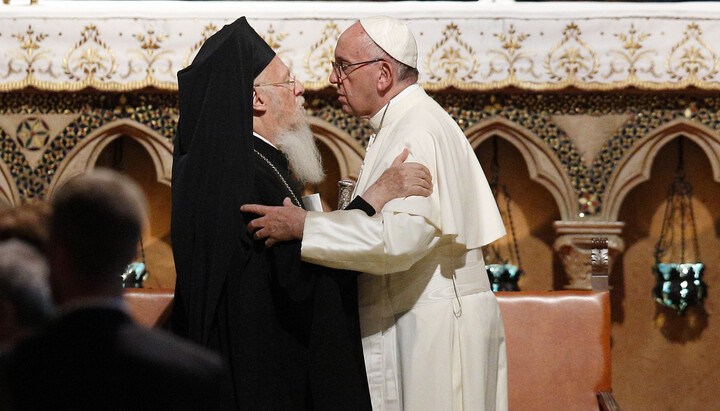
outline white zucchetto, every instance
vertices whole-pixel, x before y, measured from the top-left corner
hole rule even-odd
[[[417,68],[417,46],[416,41],[412,33],[407,26],[395,18],[384,16],[374,16],[360,19],[360,23],[365,31],[374,42],[388,54],[395,59],[413,68]]]

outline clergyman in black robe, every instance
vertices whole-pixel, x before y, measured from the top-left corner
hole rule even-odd
[[[175,143],[172,183],[172,242],[177,274],[172,326],[175,332],[221,353],[229,364],[222,409],[255,410],[370,410],[370,404],[360,339],[355,275],[300,262],[300,242],[293,241],[266,248],[262,242],[255,242],[245,228],[253,216],[240,213],[240,206],[249,203],[280,205],[285,197],[300,197],[281,151],[253,136],[252,110],[253,82],[276,55],[248,24],[245,18],[240,18],[207,40],[190,66],[178,73],[180,118]]]

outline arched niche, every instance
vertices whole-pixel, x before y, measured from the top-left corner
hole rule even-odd
[[[713,179],[720,182],[720,137],[711,129],[703,125],[684,119],[679,119],[670,122],[652,131],[646,138],[634,145],[618,164],[615,172],[609,182],[603,202],[604,206],[602,214],[607,221],[616,221],[618,217],[623,201],[631,190],[641,183],[649,179],[653,162],[661,148],[681,135],[691,140],[703,150],[710,162]]]
[[[99,155],[112,141],[121,136],[128,136],[141,145],[147,152],[154,166],[158,182],[170,186],[171,182],[172,160],[173,147],[170,141],[145,125],[128,119],[122,119],[102,126],[92,132],[69,152],[59,166],[55,177],[48,188],[48,197],[52,197],[52,193],[68,179],[94,167]]]
[[[469,141],[474,150],[487,139],[494,136],[500,137],[511,143],[521,154],[527,167],[530,179],[537,182],[547,189],[554,199],[560,212],[561,220],[573,220],[576,216],[576,207],[575,191],[564,171],[564,167],[542,140],[531,132],[507,120],[500,118],[491,118],[475,125],[465,131]]]
[[[333,125],[321,119],[309,116],[308,120],[312,131],[315,137],[323,144],[329,148],[338,162],[340,179],[348,179],[357,180],[359,170],[362,164],[365,153],[365,150],[360,143],[353,138],[347,133]]]
[[[145,282],[145,286],[151,288],[174,288],[176,275],[170,237],[171,219],[171,189],[169,185],[158,181],[155,167],[145,147],[136,139],[127,135],[123,135],[114,139],[99,153],[94,167],[103,167],[119,170],[139,185],[145,195],[147,202],[148,221],[142,237],[142,249],[150,276]]]
[[[0,208],[7,206],[18,206],[21,202],[17,187],[8,167],[4,162],[0,162]]]
[[[113,152],[119,148],[122,153],[122,171],[140,185],[147,198],[149,215],[148,228],[143,235],[143,249],[150,276],[144,285],[151,288],[173,288],[175,283],[175,270],[170,243],[170,220],[171,198],[170,188],[172,160],[172,145],[167,139],[145,126],[128,119],[124,119],[106,125],[97,129],[71,150],[58,168],[58,174],[49,187],[48,196],[52,197],[54,191],[73,176],[96,167],[114,168],[113,159]]]
[[[309,117],[309,121],[311,129],[318,142],[318,146],[323,159],[323,164],[326,174],[325,180],[320,184],[314,187],[310,191],[320,192],[323,204],[323,208],[327,211],[337,209],[338,187],[337,181],[342,180],[357,180],[359,170],[363,160],[365,149],[347,133],[329,123],[317,118]]]
[[[656,145],[649,164],[648,179],[633,186],[622,199],[616,219],[627,222],[623,234],[626,247],[610,274],[613,349],[611,357],[613,373],[618,369],[618,378],[613,374],[613,389],[618,398],[632,398],[634,382],[653,374],[653,388],[644,397],[658,397],[651,406],[636,400],[634,409],[660,409],[661,405],[672,402],[674,397],[665,387],[674,386],[679,380],[687,387],[705,386],[707,404],[713,403],[708,374],[717,371],[717,364],[712,361],[708,362],[705,353],[715,350],[720,339],[720,319],[713,312],[720,304],[720,294],[717,286],[720,279],[720,255],[716,252],[720,247],[720,184],[717,180],[716,169],[706,150],[698,144],[697,129],[685,127],[683,132],[671,133],[672,137]],[[683,315],[652,301],[651,290],[656,282],[651,270],[655,260],[655,252],[664,224],[669,186],[675,178],[679,159],[679,141],[682,137],[684,178],[692,185],[693,219],[697,235],[697,244],[701,252],[700,259],[705,265],[704,281],[709,287],[703,305],[689,307]],[[688,260],[695,258],[693,231],[686,225],[686,255]],[[673,372],[667,373],[667,364],[661,360],[673,358]],[[676,226],[675,251],[680,248],[679,227]],[[701,401],[694,407],[685,402],[682,408],[702,410]],[[666,257],[673,260],[679,256],[670,254]],[[658,138],[655,133],[645,138]]]

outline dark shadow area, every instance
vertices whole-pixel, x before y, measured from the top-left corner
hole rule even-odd
[[[682,315],[673,309],[656,304],[654,320],[659,327],[661,333],[670,342],[683,344],[692,341],[698,340],[708,325],[708,314],[703,305],[689,307]]]
[[[557,253],[553,253],[553,278],[552,289],[547,291],[558,290],[563,290],[568,283],[566,275],[564,273],[564,267],[560,258]]]
[[[623,323],[625,318],[624,303],[626,295],[625,284],[624,259],[624,255],[622,254],[613,259],[610,269],[609,281],[611,308],[611,323]]]

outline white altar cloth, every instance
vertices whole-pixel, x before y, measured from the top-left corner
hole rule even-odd
[[[418,38],[420,82],[427,89],[494,90],[509,87],[531,90],[556,90],[571,87],[588,90],[614,90],[632,86],[645,89],[678,89],[690,87],[715,90],[720,88],[720,4],[714,2],[680,3],[385,2],[306,2],[56,1],[41,0],[38,5],[0,4],[0,91],[11,91],[32,87],[43,90],[68,91],[89,88],[111,91],[129,91],[151,87],[168,90],[177,90],[176,72],[188,65],[203,42],[221,27],[243,14],[296,74],[308,90],[329,87],[328,76],[335,43],[340,33],[360,17],[377,14],[391,15],[407,22]]]

